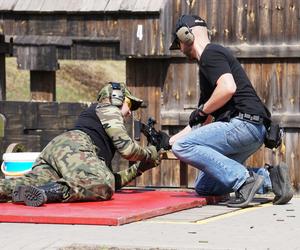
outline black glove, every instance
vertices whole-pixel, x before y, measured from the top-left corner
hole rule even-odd
[[[142,161],[138,164],[137,171],[137,176],[139,176],[146,171],[156,167],[160,165],[160,162],[158,161],[152,161],[148,162],[144,161]]]
[[[171,149],[171,145],[169,144],[170,136],[164,132],[160,131],[158,132],[159,136],[159,148],[158,150],[163,148],[163,149],[167,150]]]
[[[198,109],[196,109],[190,114],[189,121],[189,126],[192,127],[205,122],[208,116],[206,115],[200,115],[200,112],[201,110],[197,108]]]

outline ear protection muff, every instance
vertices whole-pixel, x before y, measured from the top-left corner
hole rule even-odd
[[[184,15],[182,15],[179,21],[179,27],[180,27],[176,32],[176,34],[179,40],[183,43],[187,45],[192,45],[194,41],[195,38],[193,33],[192,32],[191,28],[185,23],[184,24],[183,19]]]
[[[176,34],[179,40],[183,43],[187,45],[192,45],[194,41],[194,34],[193,34],[191,29],[187,26],[183,26],[177,30]]]
[[[122,106],[125,96],[125,90],[121,85],[120,83],[114,82],[110,82],[111,86],[111,91],[110,96],[111,104],[118,107]]]

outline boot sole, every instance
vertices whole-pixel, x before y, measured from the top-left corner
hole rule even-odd
[[[282,194],[279,196],[275,196],[273,203],[275,205],[280,205],[288,203],[292,198],[293,196],[292,186],[290,181],[289,174],[289,170],[287,165],[282,163],[280,163],[277,168],[273,170],[277,172],[275,172],[278,179],[283,179],[284,181],[284,185],[282,188]]]
[[[262,176],[257,176],[257,178],[253,187],[247,199],[242,203],[238,203],[236,204],[232,203],[228,203],[227,205],[228,207],[239,208],[244,208],[248,207],[249,204],[253,199],[256,193],[263,184],[264,180],[264,177]]]
[[[27,206],[31,206],[36,207],[40,206],[46,203],[47,201],[47,197],[44,191],[36,187],[32,186],[30,186],[20,185],[15,188],[12,195],[12,201],[15,203],[24,202]]]

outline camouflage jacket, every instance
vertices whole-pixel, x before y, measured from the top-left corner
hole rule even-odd
[[[106,104],[98,104],[96,108],[96,113],[106,133],[111,140],[115,148],[120,154],[124,158],[131,161],[140,161],[147,160],[151,159],[151,150],[148,148],[142,147],[134,141],[130,137],[125,127],[124,120],[121,111],[118,107],[112,105]]]

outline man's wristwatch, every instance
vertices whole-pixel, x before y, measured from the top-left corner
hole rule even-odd
[[[209,114],[203,111],[204,104],[201,104],[198,108],[199,112],[205,116],[208,116]]]

